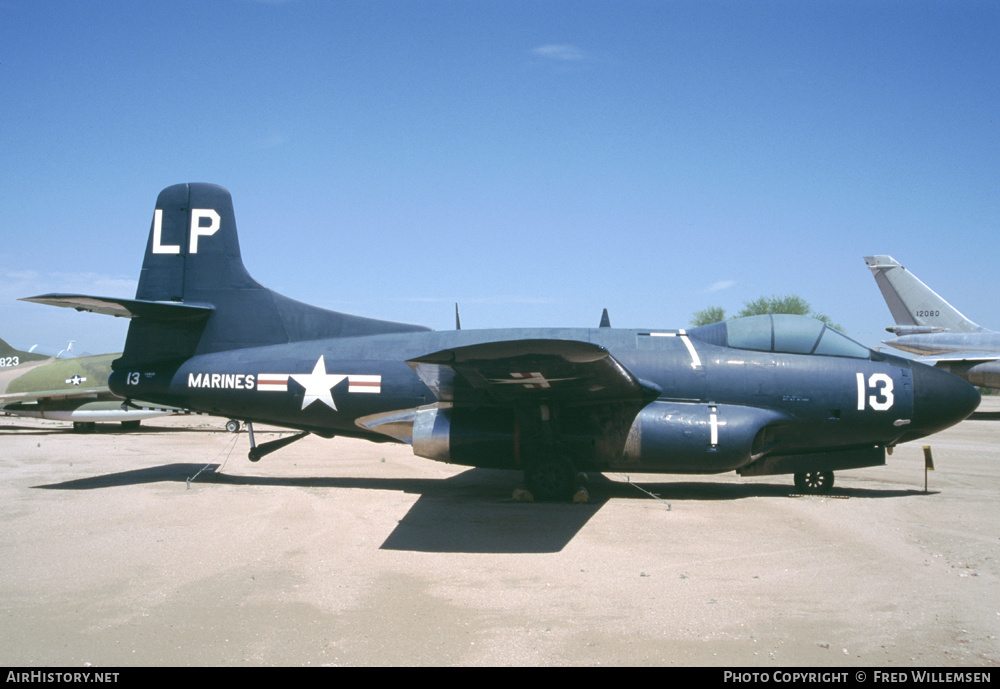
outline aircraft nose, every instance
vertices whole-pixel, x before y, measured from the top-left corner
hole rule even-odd
[[[914,399],[913,422],[907,435],[911,439],[922,437],[940,431],[965,419],[974,411],[981,401],[980,393],[970,384],[956,376],[936,368],[915,362],[911,368],[913,379]]]

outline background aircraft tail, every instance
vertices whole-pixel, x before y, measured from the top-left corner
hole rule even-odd
[[[872,273],[894,318],[897,328],[887,328],[899,335],[927,332],[989,332],[985,329],[968,319],[890,256],[865,256],[865,261]]]
[[[15,354],[21,354],[22,352],[16,349],[10,345],[5,341],[0,338],[0,356],[7,356]]]
[[[424,327],[357,317],[304,304],[281,295],[259,284],[249,275],[242,262],[231,196],[225,188],[209,184],[179,184],[166,188],[158,195],[135,300],[89,297],[78,295],[45,295],[27,300],[132,318],[122,358],[115,362],[115,369],[130,368],[220,351],[315,339],[425,330]]]
[[[16,365],[14,362],[22,363],[28,361],[36,361],[51,358],[49,355],[27,351],[17,349],[2,339],[0,339],[0,359],[4,359],[0,363],[4,368]]]

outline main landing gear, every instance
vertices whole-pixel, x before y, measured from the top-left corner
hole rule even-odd
[[[532,463],[534,464],[525,470],[525,484],[529,491],[537,498],[544,501],[567,500],[572,498],[577,489],[577,472],[571,463],[566,459],[556,456]]]
[[[578,489],[578,473],[570,458],[571,452],[561,438],[555,413],[547,404],[531,409],[523,409],[518,417],[521,462],[525,469],[525,485],[534,498],[544,501],[571,500]]]

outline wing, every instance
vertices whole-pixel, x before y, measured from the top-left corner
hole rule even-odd
[[[917,360],[928,365],[936,366],[940,363],[979,363],[1000,360],[1000,353],[996,352],[982,351],[956,351],[932,355],[917,357]]]
[[[450,402],[457,405],[496,404],[506,405],[541,404],[583,405],[615,401],[638,400],[659,396],[660,390],[654,385],[636,378],[603,347],[583,341],[535,339],[491,342],[448,349],[406,361],[441,402]]]

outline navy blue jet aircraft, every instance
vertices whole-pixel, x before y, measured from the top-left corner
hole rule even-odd
[[[792,474],[800,491],[825,492],[833,486],[833,471],[884,464],[886,448],[934,433],[967,418],[981,400],[973,386],[950,374],[916,362],[870,350],[814,319],[784,315],[743,318],[687,330],[591,328],[432,331],[420,326],[362,318],[302,304],[263,287],[246,272],[241,256],[230,192],[209,184],[180,184],[162,190],[157,201],[135,300],[49,293],[26,300],[131,318],[123,355],[114,362],[109,388],[127,401],[141,399],[227,417],[297,429],[301,433],[257,446],[250,437],[252,461],[309,433],[411,444],[417,456],[469,466],[524,470],[527,487],[540,499],[560,499],[573,494],[579,471],[705,474],[735,471],[744,476]]]

